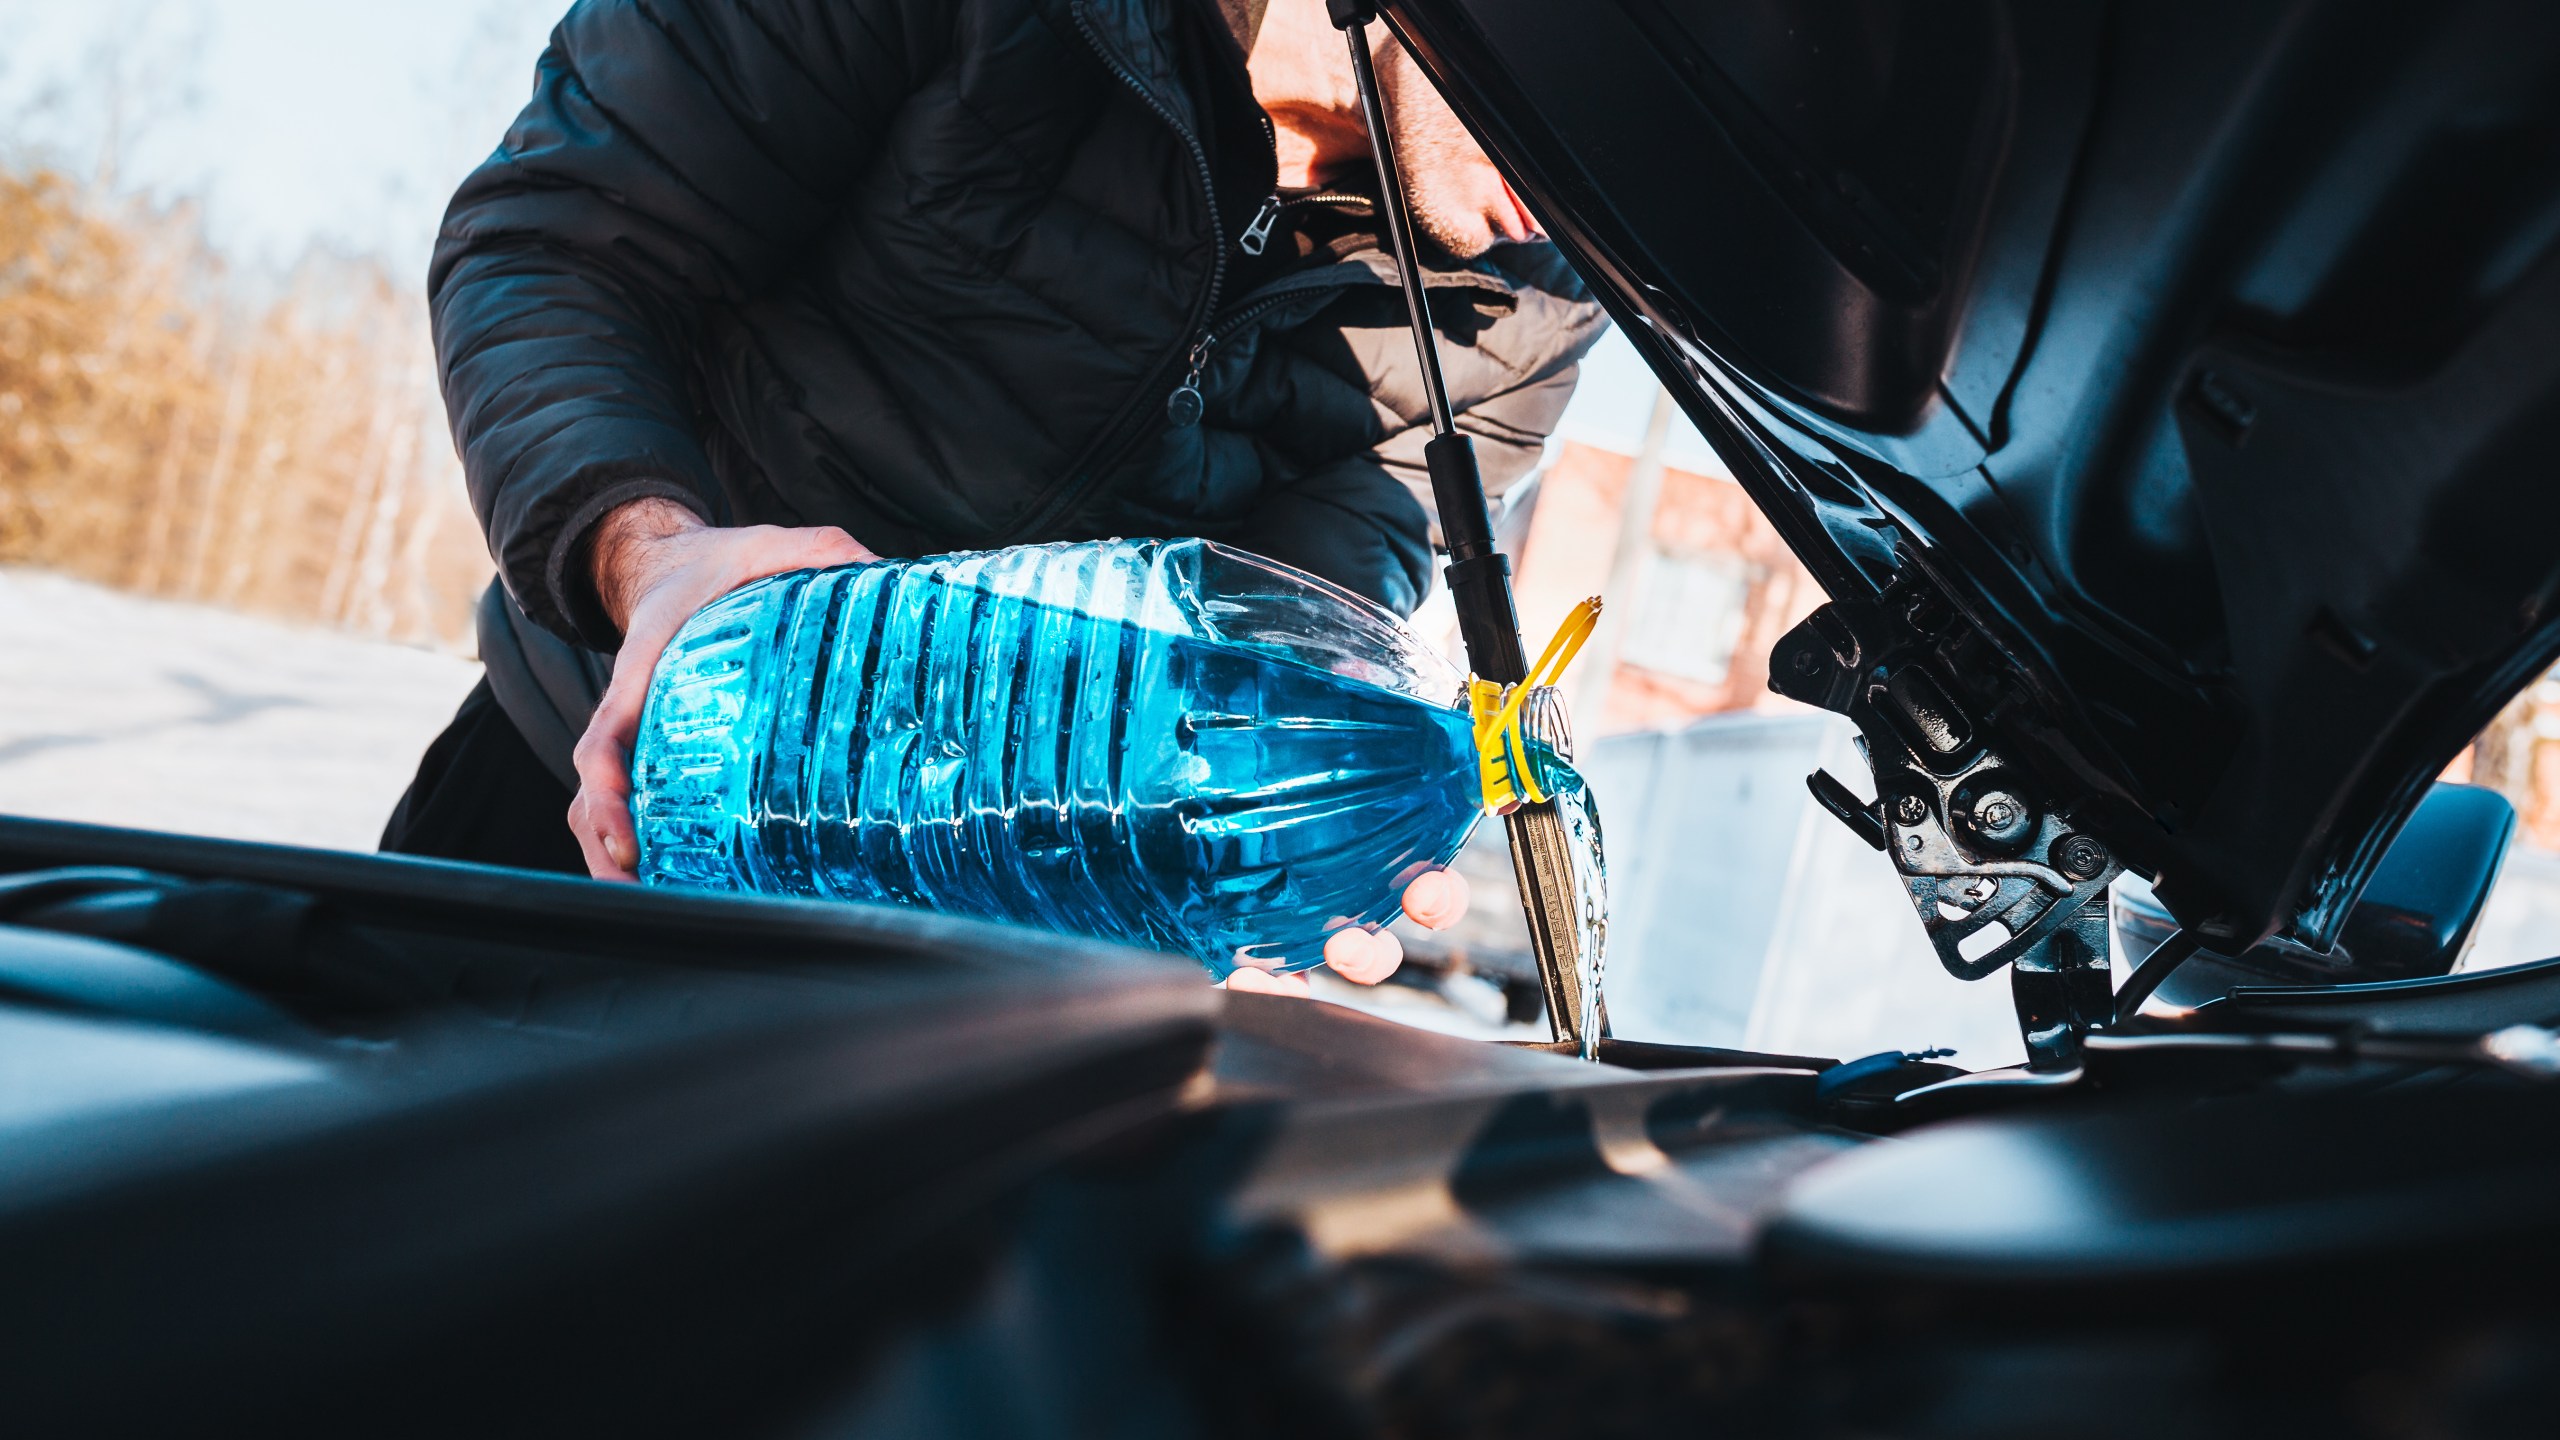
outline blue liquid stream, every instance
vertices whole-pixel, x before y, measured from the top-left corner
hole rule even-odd
[[[645,882],[897,904],[1034,925],[1193,955],[1221,979],[1239,962],[1292,971],[1320,963],[1325,937],[1345,924],[1385,924],[1410,876],[1451,859],[1481,814],[1470,725],[1465,713],[1302,663],[1269,647],[1212,641],[1128,623],[1136,604],[1055,606],[947,580],[929,567],[888,564],[781,576],[724,597],[685,628],[658,668],[635,756],[635,806]]]

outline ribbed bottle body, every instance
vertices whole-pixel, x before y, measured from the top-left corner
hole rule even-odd
[[[1322,628],[1330,605],[1362,603],[1302,576],[1196,542],[1103,542],[885,563],[775,577],[716,601],[683,629],[656,673],[635,758],[635,809],[647,882],[888,903],[1018,922],[1194,955],[1220,975],[1237,962],[1292,969],[1315,963],[1332,928],[1385,922],[1404,878],[1452,856],[1477,815],[1466,715],[1423,697],[1441,679],[1409,654],[1383,654],[1394,636],[1374,610],[1296,645],[1289,630]],[[1240,600],[1217,585],[1285,591]]]

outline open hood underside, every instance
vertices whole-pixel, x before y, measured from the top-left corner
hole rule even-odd
[[[1836,599],[1930,591],[1984,642],[1954,697],[2070,816],[2145,872],[2181,923],[2243,943],[2275,930],[2325,946],[2388,839],[2434,775],[2560,647],[2560,265],[2560,8],[2523,0],[2404,7],[2299,3],[1788,4],[1778,0],[1398,0],[1388,16],[1746,487]]]

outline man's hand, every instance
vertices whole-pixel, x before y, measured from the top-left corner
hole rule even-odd
[[[1400,940],[1388,929],[1374,932],[1348,925],[1327,938],[1324,963],[1345,979],[1370,986],[1386,980],[1399,966],[1404,955]],[[1470,904],[1470,888],[1464,877],[1453,871],[1437,870],[1424,872],[1407,885],[1401,904],[1406,916],[1432,930],[1447,930],[1463,918]],[[1231,991],[1305,996],[1311,993],[1308,983],[1300,974],[1281,975],[1247,967],[1232,971],[1224,986]]]
[[[677,629],[710,602],[751,581],[789,571],[877,560],[878,556],[838,528],[714,528],[674,501],[653,498],[631,502],[612,511],[598,527],[590,554],[591,576],[606,615],[625,636],[607,689],[572,758],[581,784],[567,815],[591,875],[602,880],[636,880],[637,844],[631,809],[630,757],[652,674]]]

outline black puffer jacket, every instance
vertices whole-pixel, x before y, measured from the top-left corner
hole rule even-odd
[[[1422,399],[1386,257],[1336,251],[1239,294],[1239,241],[1272,174],[1267,125],[1207,0],[582,0],[554,33],[531,105],[451,205],[429,280],[446,396],[473,495],[509,596],[540,627],[605,650],[615,643],[573,561],[593,522],[625,500],[663,494],[723,523],[835,524],[889,556],[1108,534],[1203,534],[1269,553],[1405,610],[1428,588],[1427,514],[1416,494]],[[1550,247],[1531,245],[1431,276],[1453,381],[1496,489],[1527,468],[1563,406],[1601,315]],[[1207,409],[1199,425],[1171,425],[1165,404],[1199,354]]]

